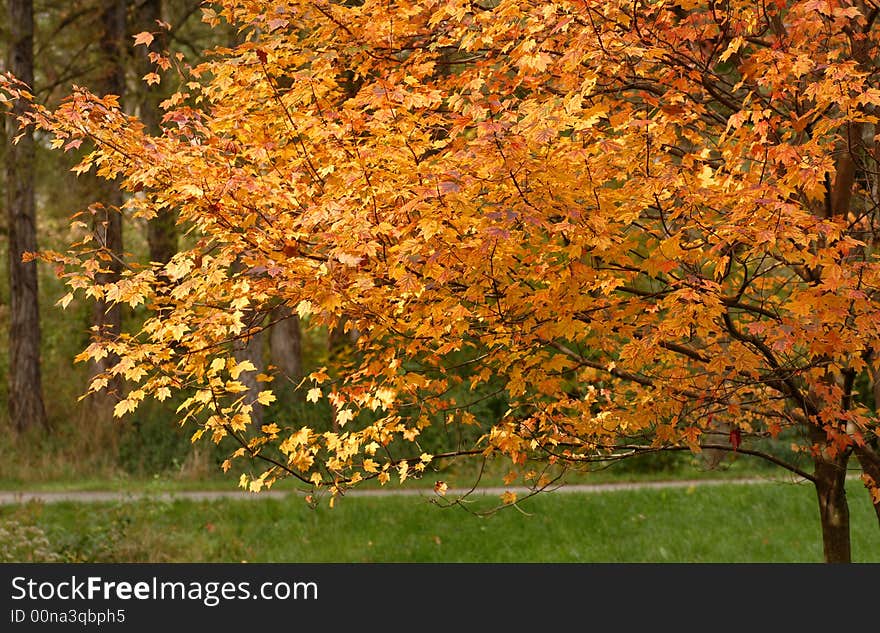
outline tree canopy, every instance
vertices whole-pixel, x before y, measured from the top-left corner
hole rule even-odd
[[[763,457],[817,484],[828,559],[849,557],[836,545],[848,524],[843,486],[850,456],[855,454],[880,517],[875,378],[880,362],[880,261],[874,248],[878,218],[878,6],[860,0],[750,1],[493,1],[363,2],[228,0],[203,9],[206,22],[238,24],[242,42],[191,68],[183,57],[153,52],[148,84],[176,71],[186,87],[165,101],[161,135],[120,111],[116,98],[78,89],[54,111],[33,104],[24,120],[52,134],[57,148],[93,147],[77,169],[119,179],[128,195],[119,212],[144,219],[174,209],[187,243],[168,263],[128,260],[118,281],[101,281],[112,257],[82,222],[83,239],[67,253],[46,253],[74,291],[112,302],[155,307],[140,329],[93,343],[80,358],[119,360],[91,383],[94,391],[121,375],[132,385],[115,410],[120,417],[145,400],[188,391],[178,413],[216,441],[231,435],[242,444],[235,456],[261,456],[268,468],[241,483],[256,491],[287,475],[338,491],[367,477],[404,479],[449,454],[503,454],[518,464],[533,456],[560,463],[581,463],[670,448],[734,450]],[[314,326],[357,330],[357,354],[342,371],[327,367],[303,378],[308,402],[330,401],[335,428],[322,431],[289,419],[250,420],[254,405],[274,400],[270,374],[256,376],[267,388],[253,398],[241,378],[258,368],[235,358],[230,344],[266,328],[279,305]],[[478,427],[477,441],[434,456],[420,450],[419,435],[428,427],[453,424]],[[496,420],[479,420],[454,388],[462,384],[481,395],[490,383],[505,393],[510,408]],[[789,437],[803,459],[785,460],[760,449],[760,439]],[[29,98],[25,88],[6,78],[6,98]],[[134,44],[151,47],[154,34],[145,31]]]

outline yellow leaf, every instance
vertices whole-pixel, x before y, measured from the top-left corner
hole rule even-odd
[[[726,50],[721,53],[718,58],[719,61],[724,62],[732,56],[741,48],[744,43],[744,39],[741,37],[734,37],[731,41]]]
[[[248,387],[239,381],[227,381],[224,386],[225,390],[230,393],[240,393],[248,390]]]
[[[57,303],[59,305],[64,309],[67,307],[73,298],[73,293],[69,292],[60,299]]]
[[[367,472],[374,473],[378,472],[378,464],[374,460],[370,459],[365,459],[363,462],[363,469]]]
[[[179,323],[174,324],[170,324],[168,327],[175,341],[180,341],[185,333],[190,329],[186,324]]]
[[[230,377],[237,380],[242,371],[254,371],[258,368],[249,360],[245,360],[235,365],[230,371]]]
[[[715,182],[713,169],[708,165],[703,165],[703,166],[698,176],[700,183],[703,187],[711,188]]]
[[[389,408],[394,401],[396,396],[394,391],[390,389],[386,388],[379,388],[376,392],[376,397],[384,408]]]
[[[316,402],[322,397],[322,392],[320,388],[315,387],[309,390],[305,399],[310,402]]]
[[[340,409],[336,415],[336,420],[340,427],[344,426],[348,422],[354,417],[354,413],[349,409]]]
[[[517,499],[517,494],[511,491],[506,491],[500,496],[501,500],[505,505],[509,505],[515,503]]]
[[[312,313],[313,309],[312,303],[308,300],[300,301],[296,307],[296,312],[300,318],[304,318]]]
[[[114,417],[122,417],[126,412],[134,411],[137,407],[137,402],[129,399],[124,399],[117,403],[114,408]]]
[[[258,394],[257,400],[261,405],[267,406],[276,400],[276,398],[273,394],[271,390],[265,390]]]

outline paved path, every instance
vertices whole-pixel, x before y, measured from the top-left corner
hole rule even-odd
[[[256,500],[269,498],[280,499],[301,493],[286,491],[265,491],[257,494],[238,490],[217,491],[183,491],[156,493],[146,492],[80,491],[37,492],[25,491],[0,491],[0,505],[17,504],[35,501],[46,503],[67,502],[101,502],[136,501],[141,499],[164,500],[184,500],[207,501],[221,499],[239,499]],[[775,483],[794,483],[792,479],[766,478],[744,478],[740,479],[719,479],[608,483],[600,484],[570,484],[552,488],[553,493],[598,493],[625,490],[654,489],[668,489],[725,485],[749,485]],[[396,488],[390,487],[376,489],[356,489],[345,492],[345,497],[415,496],[436,497],[431,488]],[[477,489],[473,494],[499,495],[508,490],[521,495],[530,493],[530,489],[523,487],[483,487]],[[454,498],[468,492],[466,488],[450,488],[445,496]]]

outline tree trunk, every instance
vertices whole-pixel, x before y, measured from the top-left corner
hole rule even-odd
[[[162,209],[156,216],[148,221],[148,244],[150,261],[164,264],[168,263],[177,252],[178,248],[176,214],[173,209]]]
[[[117,184],[95,176],[89,184],[93,189],[91,195],[97,197],[98,203],[93,206],[93,229],[99,244],[111,257],[105,264],[107,271],[95,276],[100,283],[114,283],[120,278],[123,246],[122,220],[119,209],[123,202],[122,193]],[[104,31],[100,46],[102,59],[105,66],[104,73],[96,83],[96,90],[100,95],[111,94],[122,96],[125,88],[125,69],[123,64],[125,45],[127,0],[107,0],[101,18]],[[121,309],[119,305],[99,299],[93,307],[91,324],[94,336],[101,339],[113,339],[121,333]],[[103,392],[91,396],[89,400],[89,415],[93,420],[104,422],[112,419],[113,406],[122,397],[122,380],[115,376]],[[119,360],[112,354],[89,366],[92,376],[105,372]]]
[[[824,559],[826,563],[851,563],[850,517],[845,485],[847,469],[848,452],[834,457],[828,457],[820,452],[814,456],[814,467],[815,484],[818,500],[823,541]],[[823,430],[813,426],[810,432],[815,446],[820,448],[825,445],[825,434]]]
[[[301,333],[299,317],[286,306],[282,306],[273,311],[270,319],[275,322],[270,331],[270,355],[272,364],[279,368],[287,380],[296,385],[303,378]]]
[[[34,185],[35,144],[31,130],[26,131],[16,145],[11,142],[18,133],[16,121],[9,118],[7,136],[9,140],[6,159],[6,192],[10,289],[10,324],[9,335],[10,357],[8,405],[10,418],[17,431],[22,432],[30,428],[49,429],[42,393],[40,346],[41,340],[38,297],[38,280],[36,262],[23,263],[23,253],[36,251],[36,215]],[[34,32],[33,0],[8,0],[10,36],[8,69],[32,89],[34,78],[33,36]],[[13,114],[20,115],[26,106],[19,101],[14,104]]]
[[[162,100],[162,93],[158,85],[149,85],[141,78],[155,69],[149,59],[149,48],[142,46],[136,46],[134,52],[136,56],[135,67],[138,79],[137,108],[140,119],[149,135],[157,135],[161,133],[161,110],[159,106]],[[161,209],[157,216],[148,221],[147,237],[150,261],[165,264],[177,253],[178,241],[175,210],[171,209]],[[135,34],[143,31],[156,32],[157,22],[162,17],[162,0],[143,0],[137,9],[132,30]]]
[[[102,186],[104,202],[94,206],[93,230],[96,234],[100,244],[110,252],[120,254],[122,250],[122,234],[121,217],[117,209],[122,202],[121,193]],[[101,339],[113,339],[121,333],[121,305],[98,299],[92,307],[91,324],[94,337]],[[109,421],[112,417],[112,409],[121,397],[123,388],[121,379],[117,376],[112,378],[106,388],[100,393],[91,394],[89,398],[89,415],[102,422]],[[113,283],[119,279],[121,268],[117,259],[105,263],[108,271],[97,274],[96,279],[101,283]],[[107,371],[119,361],[115,355],[111,354],[89,365],[90,377]]]

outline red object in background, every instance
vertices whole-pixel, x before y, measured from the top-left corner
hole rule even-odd
[[[730,431],[729,436],[729,440],[735,452],[741,444],[741,432],[739,428],[735,428]]]

